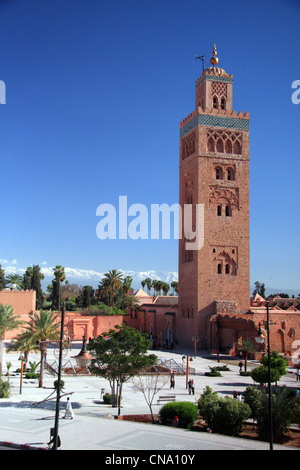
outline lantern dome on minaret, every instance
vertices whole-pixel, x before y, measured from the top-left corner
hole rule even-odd
[[[215,46],[215,43],[213,47],[212,57],[210,60],[211,65],[212,63],[212,67],[209,67],[204,70],[203,74],[206,75],[212,75],[222,77],[229,77],[229,76],[225,71],[225,70],[217,66],[219,59],[217,56],[216,44]]]
[[[217,56],[216,46],[215,43],[213,47],[213,51],[212,53],[213,57],[210,60],[211,64],[214,66],[218,64],[219,60]]]

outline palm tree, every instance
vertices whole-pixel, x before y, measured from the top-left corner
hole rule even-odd
[[[32,337],[31,333],[27,330],[24,330],[13,339],[12,343],[8,346],[8,351],[17,351],[24,355],[24,369],[26,369],[28,360],[29,354],[32,351],[36,351],[40,348],[37,344],[32,342]]]
[[[150,292],[152,287],[152,282],[151,277],[150,279],[149,277],[145,279],[147,287],[148,293],[150,296]]]
[[[55,281],[57,282],[58,290],[58,309],[60,312],[61,306],[61,283],[65,281],[66,277],[65,274],[64,267],[57,265],[54,269],[54,273]]]
[[[132,312],[135,311],[139,310],[140,306],[140,305],[135,296],[133,295],[129,295],[125,297],[123,304],[126,309],[130,309],[132,316]]]
[[[164,295],[167,295],[170,289],[170,287],[168,283],[164,282],[163,281],[162,288]]]
[[[158,280],[154,280],[152,281],[153,293],[153,297],[155,297],[155,292],[158,292],[159,291],[158,284],[159,281]]]
[[[146,285],[146,280],[142,280],[141,283],[143,290]]]
[[[55,340],[59,339],[60,335],[60,323],[56,321],[59,314],[56,314],[51,311],[40,311],[38,315],[35,311],[31,322],[27,322],[27,329],[28,333],[31,337],[32,344],[38,342],[41,354],[40,367],[39,388],[43,387],[43,382],[44,360],[46,349],[46,340]]]
[[[238,343],[238,349],[239,349],[244,352],[245,356],[245,360],[244,367],[245,372],[247,372],[247,363],[248,355],[257,351],[257,347],[256,345],[251,339],[247,338],[243,338],[241,343]]]
[[[21,276],[17,274],[11,274],[6,277],[5,282],[7,286],[13,288],[15,287],[19,290],[21,290],[23,286],[23,280]]]
[[[178,294],[178,281],[174,281],[171,283],[171,287],[172,287],[174,292],[177,294]]]
[[[14,309],[8,304],[4,306],[0,303],[0,378],[2,374],[3,352],[3,339],[5,331],[13,330],[17,328],[23,324],[19,316],[14,315]]]
[[[119,289],[120,290],[122,286],[123,277],[121,272],[114,269],[113,269],[104,274],[104,277],[99,286],[100,295],[102,295],[106,296],[109,305],[113,308],[114,304],[114,299]]]
[[[295,399],[290,394],[288,389],[284,387],[279,387],[272,395],[272,424],[274,441],[281,443],[284,435],[288,430],[291,424],[295,419],[297,415],[297,407]],[[259,398],[258,411],[256,416],[257,420],[258,430],[260,438],[268,440],[270,439],[270,424],[269,417],[270,419],[269,406],[269,395],[264,391],[260,391]]]
[[[156,286],[157,286],[157,290],[159,293],[159,295],[161,295],[161,291],[163,287],[163,281],[159,280],[158,279]]]
[[[123,281],[123,291],[126,296],[130,294],[132,290],[132,284],[133,280],[131,276],[126,276]]]

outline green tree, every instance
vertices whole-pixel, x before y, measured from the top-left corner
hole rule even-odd
[[[44,362],[45,354],[47,347],[47,341],[51,340],[55,340],[59,339],[60,335],[60,324],[57,320],[59,314],[55,314],[51,311],[40,311],[38,314],[34,312],[31,322],[27,322],[27,330],[29,335],[31,335],[31,339],[32,343],[38,343],[40,351],[41,356],[40,363],[40,367],[39,388],[43,387],[43,380]]]
[[[257,367],[251,371],[251,376],[254,381],[262,386],[268,382],[268,367],[264,366],[260,366],[258,367]],[[273,383],[279,381],[281,376],[279,372],[279,370],[270,368],[270,379],[271,383]]]
[[[82,308],[87,308],[91,305],[93,296],[94,294],[94,290],[92,286],[84,286],[82,291],[81,298],[81,304]]]
[[[3,354],[3,340],[5,332],[13,330],[19,327],[23,324],[19,316],[14,315],[14,309],[8,304],[4,306],[0,303],[0,378],[2,374]]]
[[[62,282],[64,282],[66,278],[65,273],[65,268],[59,265],[57,265],[54,269],[54,281],[52,281],[53,285],[52,298],[52,302],[53,308],[59,310],[60,312],[61,306],[61,286]]]
[[[34,265],[32,269],[31,285],[31,289],[35,290],[36,292],[36,309],[39,310],[42,308],[44,297],[42,290],[41,284],[41,280],[44,279],[44,275],[40,272],[40,268],[38,265]]]
[[[92,373],[105,378],[109,381],[112,392],[112,402],[113,406],[118,406],[118,414],[120,414],[122,391],[123,383],[140,373],[144,369],[156,363],[157,357],[154,355],[149,355],[148,350],[150,346],[150,341],[146,336],[138,331],[123,324],[110,331],[99,336],[95,339],[91,341],[87,347],[95,358],[91,362],[90,368]]]
[[[31,289],[31,285],[33,273],[33,267],[29,266],[31,267],[28,267],[23,275],[23,288],[26,289],[30,290]]]
[[[281,376],[287,374],[287,360],[281,357],[277,351],[273,351],[270,355],[270,367],[271,383],[277,382],[280,380]],[[261,363],[262,365],[256,368],[251,372],[251,376],[254,381],[262,385],[268,382],[268,356],[267,354],[262,358]]]
[[[253,296],[256,296],[254,295],[258,294],[264,298],[265,298],[265,284],[258,281],[254,282],[255,288],[253,292]]]
[[[1,267],[1,263],[0,266],[0,291],[4,289],[6,285],[5,278],[5,272],[3,268]]]
[[[287,359],[283,357],[281,357],[277,351],[272,351],[270,355],[270,365],[271,369],[275,369],[279,371],[280,376],[287,374]],[[262,358],[261,362],[263,366],[268,367],[268,356],[267,354]]]

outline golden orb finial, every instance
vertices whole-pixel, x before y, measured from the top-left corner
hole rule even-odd
[[[213,66],[217,65],[219,60],[216,56],[217,56],[216,46],[214,43],[213,50],[212,54],[213,56],[210,60],[210,61]]]

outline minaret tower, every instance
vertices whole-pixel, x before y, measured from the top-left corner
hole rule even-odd
[[[210,317],[219,313],[240,314],[248,310],[250,303],[249,232],[249,113],[236,112],[232,110],[232,95],[233,77],[219,67],[216,47],[214,44],[210,67],[206,68],[196,82],[195,101],[195,110],[180,123],[180,182],[179,201],[183,210],[185,204],[192,204],[193,212],[193,232],[196,227],[196,207],[201,204],[204,209],[204,219],[201,223],[204,236],[203,246],[196,250],[187,249],[187,240],[184,235],[179,242],[179,294],[178,339],[181,344],[192,345],[192,338],[197,337],[199,348],[211,348],[215,341],[210,330]]]

